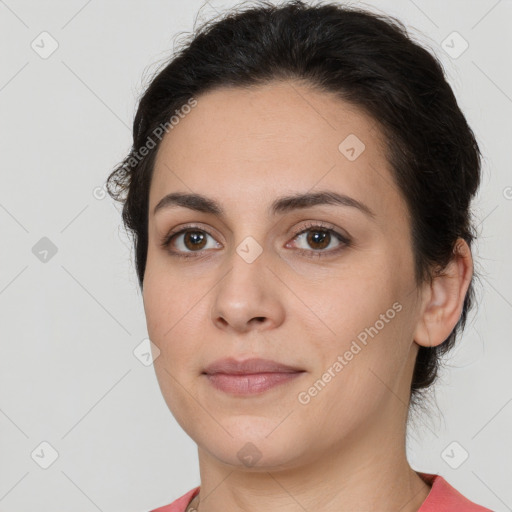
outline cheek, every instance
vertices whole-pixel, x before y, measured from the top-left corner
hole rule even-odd
[[[205,321],[205,314],[204,290],[192,279],[177,278],[164,270],[156,272],[154,265],[146,275],[144,282],[143,297],[147,328],[150,340],[160,349],[160,357],[155,361],[155,365],[163,365],[173,375],[180,376],[180,380],[187,379],[197,371],[197,361],[204,339],[201,335]],[[161,377],[166,378],[165,372]]]
[[[309,286],[299,294],[305,298],[304,302],[316,315],[316,323],[324,329],[324,334],[330,333],[330,338],[345,339],[355,336],[366,327],[374,323],[397,299],[395,278],[383,262],[376,259],[364,257],[366,261],[362,260],[341,271],[323,277],[313,286]],[[300,288],[300,282],[295,285]]]
[[[144,308],[148,332],[152,341],[160,348],[162,348],[162,339],[166,331],[169,330],[171,318],[169,318],[170,308],[169,293],[164,282],[160,279],[156,279],[154,274],[150,273],[146,273],[144,280],[143,295]]]
[[[175,300],[179,296],[179,292],[173,284],[171,279],[164,274],[155,272],[153,266],[150,271],[146,273],[144,281],[143,296],[145,314],[148,333],[151,340],[160,350],[163,357],[167,360],[167,353],[169,344],[175,333],[179,318],[179,305],[181,301]]]
[[[184,290],[180,285],[179,281],[159,251],[150,246],[148,253],[144,278],[143,296],[145,313],[148,326],[153,332],[156,338],[162,338],[165,333],[176,323],[184,303],[190,294],[190,290]]]
[[[384,258],[382,251],[380,257],[369,258],[353,268],[351,272],[328,281],[328,286],[318,287],[314,290],[308,289],[308,305],[317,315],[307,315],[305,330],[310,341],[316,345],[316,353],[322,354],[321,359],[324,368],[318,368],[319,372],[325,371],[342,355],[347,362],[342,373],[348,374],[353,372],[368,374],[373,367],[387,375],[397,367],[408,351],[408,333],[410,327],[408,302],[412,296],[407,295],[407,289],[414,286],[409,280],[407,267],[401,272],[396,272],[392,254]]]
[[[359,294],[339,295],[348,302],[339,301],[337,306],[345,306],[336,314],[332,309],[328,321],[335,334],[325,335],[320,339],[308,333],[309,340],[318,344],[314,351],[320,356],[314,373],[301,391],[310,397],[312,407],[325,412],[316,415],[320,429],[327,431],[335,424],[348,431],[356,428],[363,418],[376,413],[393,395],[398,394],[402,375],[401,371],[407,359],[409,345],[405,342],[404,329],[408,322],[406,310],[402,302],[390,293],[379,293],[374,289],[361,287]],[[373,289],[373,295],[367,295]]]

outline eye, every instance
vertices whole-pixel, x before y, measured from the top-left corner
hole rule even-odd
[[[188,226],[177,232],[172,232],[164,238],[161,244],[162,247],[167,248],[173,246],[177,246],[177,250],[169,249],[169,253],[174,256],[183,257],[195,257],[195,254],[189,254],[199,252],[203,249],[209,249],[221,246],[219,244],[207,247],[207,237],[212,237],[209,233],[195,226]]]
[[[312,248],[312,250],[304,249],[299,249],[299,253],[303,254],[308,257],[316,257],[329,256],[338,253],[346,247],[350,246],[351,241],[346,237],[331,227],[326,226],[320,223],[311,223],[305,226],[294,236],[293,240],[300,240]],[[332,245],[332,241],[336,243],[334,249],[328,250],[323,250]]]

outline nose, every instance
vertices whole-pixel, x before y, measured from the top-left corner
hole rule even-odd
[[[259,331],[278,327],[284,320],[285,311],[284,302],[285,288],[269,266],[266,256],[263,252],[255,260],[246,259],[235,251],[227,264],[231,267],[213,290],[212,320],[216,327],[227,331],[231,330],[238,333],[247,332],[254,329]]]

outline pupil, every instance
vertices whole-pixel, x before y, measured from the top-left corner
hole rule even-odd
[[[326,231],[313,231],[314,234],[309,237],[308,238],[308,243],[312,244],[316,244],[320,243],[322,247],[316,247],[322,249],[323,248],[329,245],[328,244],[330,234]],[[316,234],[320,234],[317,237]],[[325,243],[325,240],[327,240],[327,243]]]
[[[186,234],[185,239],[185,244],[189,249],[192,248],[201,248],[200,245],[201,242],[204,242],[204,234],[203,234],[199,232],[195,232],[191,231]],[[191,239],[192,241],[192,247],[188,247],[188,243]]]

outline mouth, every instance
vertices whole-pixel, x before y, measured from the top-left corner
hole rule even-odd
[[[265,373],[292,373],[301,371],[305,371],[301,368],[288,365],[269,359],[253,358],[240,361],[233,358],[224,358],[216,361],[209,365],[204,369],[204,373],[210,375],[220,373],[234,375],[254,374]]]
[[[289,382],[306,372],[286,372],[282,373],[274,372],[269,373],[247,374],[226,374],[222,373],[210,374],[205,374],[210,384],[219,390],[232,395],[249,395],[262,393],[275,387]]]
[[[203,373],[210,384],[217,389],[226,393],[234,395],[247,395],[258,394],[289,382],[307,372],[303,369],[266,359],[250,359],[243,361],[238,361],[232,358],[225,358],[227,359],[218,360],[206,367]]]

